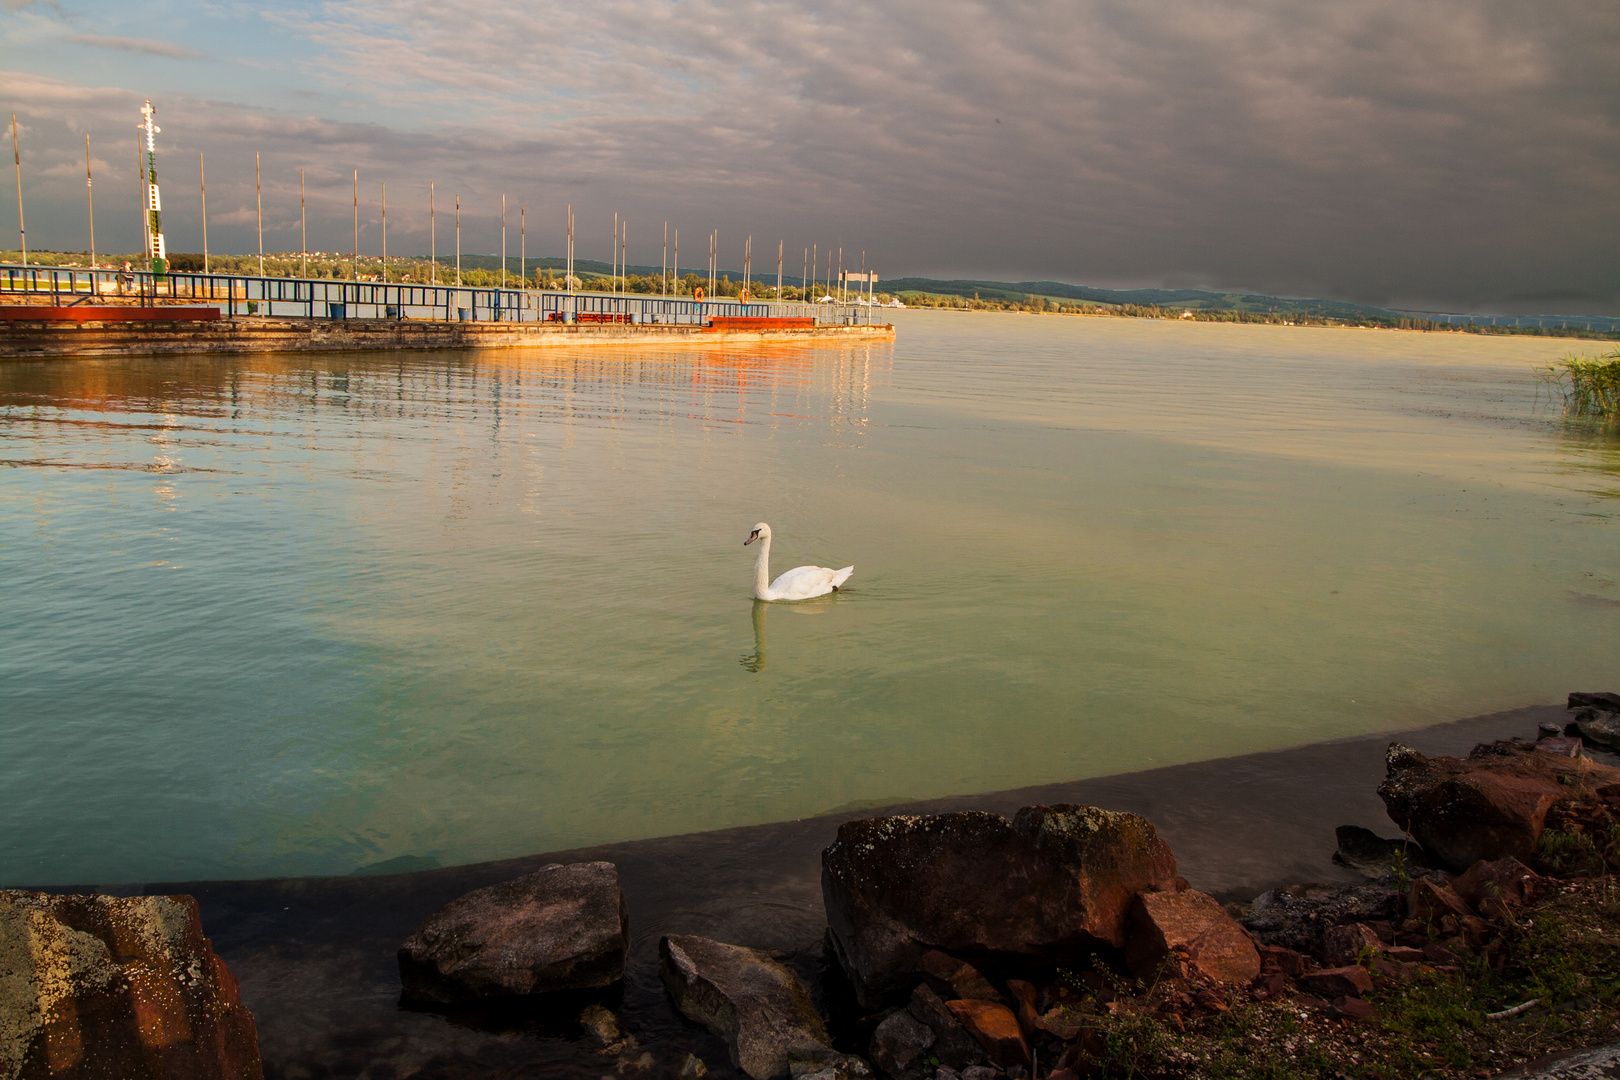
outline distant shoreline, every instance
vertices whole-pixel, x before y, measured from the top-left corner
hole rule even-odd
[[[1131,318],[1170,322],[1203,322],[1245,325],[1405,331],[1427,333],[1451,333],[1490,337],[1533,337],[1570,340],[1620,341],[1620,331],[1601,331],[1570,327],[1497,327],[1413,319],[1353,322],[1301,315],[1273,316],[1221,309],[1189,309],[1191,314],[1178,314],[1166,309],[1127,310],[1103,305],[1054,305],[1045,307],[1029,304],[1013,304],[995,301],[970,301],[964,304],[929,304],[903,298],[906,311],[937,311],[967,314],[995,313],[1110,318]]]

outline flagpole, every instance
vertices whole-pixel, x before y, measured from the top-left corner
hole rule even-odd
[[[94,269],[96,265],[94,231],[93,197],[91,165],[90,138],[86,132],[86,169],[88,216],[91,263],[91,268]],[[92,283],[92,292],[95,287]]]
[[[19,218],[19,233],[23,268],[27,267],[27,256],[26,237],[20,169],[20,153],[15,112],[11,112],[11,119],[14,147],[14,162],[16,170],[16,183]]]
[[[264,277],[263,243],[262,236],[262,189],[260,175],[260,154],[256,151],[255,158],[255,172],[256,202],[259,276]]]
[[[199,152],[199,173],[202,219],[202,233],[205,261],[204,273],[210,273],[210,262],[207,232],[206,191],[205,164],[203,152]]]

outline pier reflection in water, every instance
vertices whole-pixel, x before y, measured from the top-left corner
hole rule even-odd
[[[1613,442],[1575,435],[1536,405],[1530,368],[1549,342],[1099,320],[903,314],[897,344],[862,348],[164,359],[0,364],[0,791],[0,884],[219,878],[454,863],[1170,764],[1540,701],[1611,675],[1619,544]],[[737,539],[759,519],[776,527],[781,564],[857,565],[850,587],[826,607],[750,608],[751,561]]]

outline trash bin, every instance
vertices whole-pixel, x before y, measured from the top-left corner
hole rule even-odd
[[[334,319],[346,319],[346,303],[333,303],[329,302],[327,306],[328,308],[328,317]]]
[[[471,321],[471,309],[464,307],[457,307],[458,321]]]
[[[401,318],[401,308],[396,305],[385,305],[385,318],[393,319],[397,319]]]

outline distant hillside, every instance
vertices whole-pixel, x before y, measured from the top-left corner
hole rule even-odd
[[[1392,310],[1332,300],[1285,298],[1258,294],[1218,293],[1201,290],[1143,289],[1113,290],[1048,281],[1006,282],[983,280],[946,280],[911,277],[880,281],[882,291],[898,294],[913,292],[1019,302],[1033,296],[1114,305],[1130,305],[1284,314],[1304,314],[1341,319],[1398,317]]]

